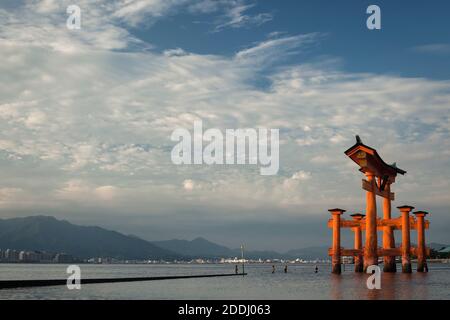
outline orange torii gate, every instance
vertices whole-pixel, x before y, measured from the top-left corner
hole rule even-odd
[[[341,274],[341,256],[354,256],[355,272],[364,272],[369,265],[378,265],[378,257],[383,257],[384,267],[384,272],[396,272],[396,265],[395,260],[396,256],[402,256],[402,272],[411,273],[411,255],[416,255],[418,260],[417,272],[428,272],[426,258],[429,254],[429,249],[425,247],[425,229],[429,229],[429,222],[423,218],[429,213],[422,211],[414,212],[415,218],[409,214],[415,208],[411,206],[404,206],[396,207],[401,211],[401,216],[397,218],[391,218],[391,202],[396,197],[391,191],[391,184],[395,182],[397,174],[405,175],[406,171],[399,169],[395,163],[391,165],[386,164],[378,154],[376,150],[363,144],[360,138],[356,136],[356,144],[344,153],[360,166],[360,171],[368,178],[362,180],[362,187],[366,192],[366,214],[355,213],[351,215],[352,220],[345,220],[340,217],[346,211],[338,208],[328,210],[332,216],[328,223],[328,227],[333,229],[333,242],[328,254],[332,257],[332,273]],[[353,249],[343,249],[340,244],[340,236],[341,228],[352,228],[355,237]],[[383,197],[383,219],[377,218],[376,195]],[[394,230],[402,230],[402,243],[400,247],[395,246]],[[417,247],[412,247],[410,243],[410,229],[417,230]],[[377,231],[383,231],[382,248],[378,248]],[[365,230],[365,245],[362,244],[362,234]]]

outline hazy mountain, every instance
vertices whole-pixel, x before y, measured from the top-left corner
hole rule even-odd
[[[429,246],[427,247],[429,247],[434,250],[438,251],[441,250],[441,249],[449,246],[448,244],[435,243],[431,243],[427,245]]]
[[[185,240],[178,240],[178,239],[163,241],[157,241],[151,242],[155,245],[161,248],[172,251],[179,254],[196,258],[208,258],[231,257],[236,257],[236,251],[209,241],[203,238],[199,237],[191,241]]]
[[[194,258],[228,258],[241,257],[241,248],[233,249],[214,243],[203,238],[199,237],[191,241],[185,240],[180,240],[154,241],[153,244],[162,248],[184,255]],[[272,251],[244,251],[245,258],[254,259],[277,259],[285,258],[286,254],[282,254]]]
[[[80,258],[101,257],[114,257],[120,259],[168,259],[197,258],[232,258],[241,256],[240,248],[232,249],[212,242],[200,237],[190,241],[186,240],[146,241],[133,235],[126,235],[94,226],[78,226],[62,220],[58,220],[53,217],[45,216],[34,216],[24,218],[0,219],[0,248],[8,248],[20,250],[43,250],[53,252],[64,252]],[[245,257],[252,259],[294,259],[298,258],[307,260],[320,259],[327,259],[328,246],[319,246],[293,250],[283,253],[272,251],[257,251],[245,250]],[[430,247],[439,249],[447,245],[431,243]]]
[[[228,258],[241,257],[241,248],[233,249],[214,243],[203,238],[199,237],[191,241],[185,240],[180,240],[154,241],[152,243],[159,247],[172,251],[179,254],[195,258]],[[328,247],[314,247],[310,248],[292,250],[286,253],[280,253],[273,251],[259,251],[245,250],[244,254],[247,259],[291,259],[295,258],[312,259],[320,259],[327,258],[327,253]]]
[[[108,230],[94,226],[78,226],[62,220],[58,220],[53,217],[45,216],[32,216],[32,217],[5,219],[0,219],[0,248],[4,249],[8,248],[20,250],[39,250],[53,252],[64,252],[80,258],[101,257],[113,257],[121,259],[171,259],[180,257],[178,254],[156,246],[151,243],[141,239],[124,235],[118,232]]]

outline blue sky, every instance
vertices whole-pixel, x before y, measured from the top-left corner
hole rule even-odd
[[[152,240],[176,238],[191,239],[199,235],[235,248],[244,242],[249,249],[290,249],[329,243],[328,207],[341,207],[351,212],[364,210],[364,193],[361,189],[361,174],[343,152],[354,143],[354,135],[359,134],[365,143],[376,148],[387,163],[395,162],[409,173],[395,182],[396,201],[393,206],[409,204],[431,212],[432,230],[428,240],[448,243],[450,178],[450,39],[446,16],[450,6],[446,1],[413,2],[409,1],[272,1],[240,0],[63,0],[1,1],[0,9],[0,105],[0,217],[48,214],[77,223],[99,225]],[[202,120],[206,128],[276,128],[280,130],[280,170],[277,176],[262,177],[255,166],[175,166],[170,160],[171,132],[180,127],[191,129],[197,120]],[[366,27],[366,8],[370,3],[381,6],[382,30],[369,31]],[[66,29],[66,7],[71,4],[78,4],[82,13],[82,30]]]
[[[268,1],[250,2],[255,5],[242,14],[253,16],[263,13],[270,15],[270,20],[262,24],[240,27],[229,27],[216,31],[216,23],[221,13],[210,14],[175,12],[167,19],[160,20],[150,27],[132,28],[131,33],[155,45],[156,49],[163,50],[179,47],[187,51],[202,54],[217,54],[230,56],[254,42],[264,41],[270,33],[300,34],[318,32],[326,35],[322,41],[302,55],[292,57],[293,62],[306,59],[314,60],[319,55],[329,55],[341,59],[342,67],[349,71],[358,72],[389,73],[412,77],[424,77],[440,79],[450,78],[449,52],[448,41],[450,34],[448,23],[448,15],[450,4],[446,1],[380,1],[376,2],[355,0],[345,1],[304,1],[287,0],[283,1]],[[382,11],[382,31],[371,31],[366,28],[366,8],[372,4],[378,4]],[[428,49],[419,50],[424,46],[429,46]]]

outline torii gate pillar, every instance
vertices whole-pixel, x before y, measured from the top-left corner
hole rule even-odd
[[[329,211],[332,216],[333,243],[332,241],[332,273],[337,274],[341,274],[341,239],[340,235],[341,223],[341,215],[346,211],[341,209],[335,208],[337,209],[330,209]]]
[[[361,221],[364,217],[364,215],[357,213],[350,216],[354,219],[353,220],[358,222],[357,226],[353,228],[354,234],[354,249],[360,251],[362,248],[362,232],[360,224]],[[354,267],[355,272],[363,272],[363,256],[362,254],[358,254],[354,256]]]
[[[429,212],[421,211],[416,211],[414,213],[417,219],[417,260],[417,271],[420,272],[428,272],[428,269],[426,259],[425,235],[425,227],[424,218],[428,213]]]
[[[395,248],[395,241],[393,229],[389,226],[385,226],[383,230],[383,249]],[[384,256],[384,265],[383,272],[396,272],[396,267],[395,256]],[[383,201],[383,219],[391,219],[391,199],[384,196]],[[387,182],[385,189],[388,194],[390,194],[390,182]]]
[[[371,172],[366,172],[367,180],[371,187],[371,191],[366,191],[366,234],[364,256],[364,271],[366,271],[369,265],[378,265],[377,244],[377,213],[375,192],[374,191],[376,187],[375,175]]]
[[[411,262],[411,255],[410,232],[410,212],[415,208],[411,206],[401,206],[397,208],[401,211],[402,227],[402,244],[401,248],[402,254],[402,273],[412,273]]]

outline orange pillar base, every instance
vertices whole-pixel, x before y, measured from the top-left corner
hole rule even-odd
[[[385,257],[384,260],[384,264],[383,271],[386,272],[391,273],[395,273],[397,270],[395,261],[395,257]]]
[[[412,270],[411,263],[408,262],[404,263],[402,261],[402,272],[405,273],[412,273]]]
[[[364,270],[363,262],[363,258],[361,257],[355,257],[355,267],[354,271],[358,273],[362,273]]]
[[[418,261],[417,268],[417,272],[421,272],[424,273],[428,272],[428,267],[426,261]]]
[[[333,263],[332,266],[332,273],[335,274],[341,274],[341,264],[339,263]]]

